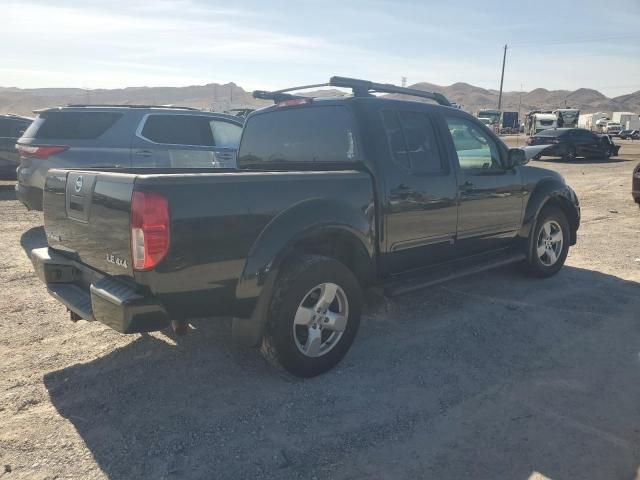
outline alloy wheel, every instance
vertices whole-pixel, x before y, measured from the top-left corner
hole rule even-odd
[[[328,353],[337,345],[345,330],[348,322],[349,308],[347,297],[343,289],[334,283],[323,283],[313,288],[305,295],[296,312],[293,324],[293,335],[298,350],[304,355],[310,357],[320,357]]]
[[[552,220],[549,220],[544,223],[538,235],[536,251],[539,259],[542,264],[548,267],[553,266],[558,260],[562,252],[563,244],[563,234],[562,229],[556,221]]]

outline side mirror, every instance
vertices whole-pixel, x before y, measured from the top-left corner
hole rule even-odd
[[[522,165],[525,165],[529,160],[526,155],[524,150],[520,148],[510,148],[508,152],[508,167],[511,168]]]

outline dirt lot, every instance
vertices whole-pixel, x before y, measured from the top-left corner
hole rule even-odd
[[[572,249],[565,269],[549,280],[531,280],[508,268],[370,306],[353,349],[336,370],[313,380],[297,381],[279,376],[264,363],[257,352],[232,346],[229,321],[196,321],[194,333],[179,339],[168,333],[122,336],[97,323],[70,322],[64,308],[50,298],[31,272],[28,251],[45,243],[40,213],[27,213],[15,200],[10,182],[0,183],[0,312],[0,479],[76,478],[149,479],[335,478],[344,479],[423,478],[454,479],[634,479],[640,464],[640,212],[629,195],[631,171],[640,158],[640,143],[622,142],[622,156],[607,162],[533,162],[562,172],[581,198],[583,215],[578,245]]]

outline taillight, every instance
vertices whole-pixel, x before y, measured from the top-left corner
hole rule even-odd
[[[66,146],[46,145],[34,146],[36,145],[30,145],[16,144],[16,148],[19,153],[21,157],[28,157],[32,158],[45,159],[50,156],[56,154],[66,151],[70,147]]]
[[[526,142],[528,146],[529,145],[533,145],[534,143],[534,141],[532,137],[529,137]]]
[[[167,253],[169,245],[169,217],[168,204],[166,198],[158,193],[148,192],[133,192],[131,202],[130,229],[132,262],[134,270],[141,271],[152,269],[164,258]]]

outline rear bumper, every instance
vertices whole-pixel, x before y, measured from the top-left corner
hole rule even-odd
[[[15,187],[17,199],[22,203],[30,210],[37,210],[42,211],[43,207],[43,190],[35,187],[31,187],[20,183],[17,183]]]
[[[136,333],[160,330],[168,326],[170,321],[166,311],[155,297],[137,292],[135,288],[128,284],[94,270],[61,254],[50,248],[46,247],[32,250],[31,259],[38,278],[45,283],[50,294],[74,313],[87,320],[96,320],[121,333]]]

